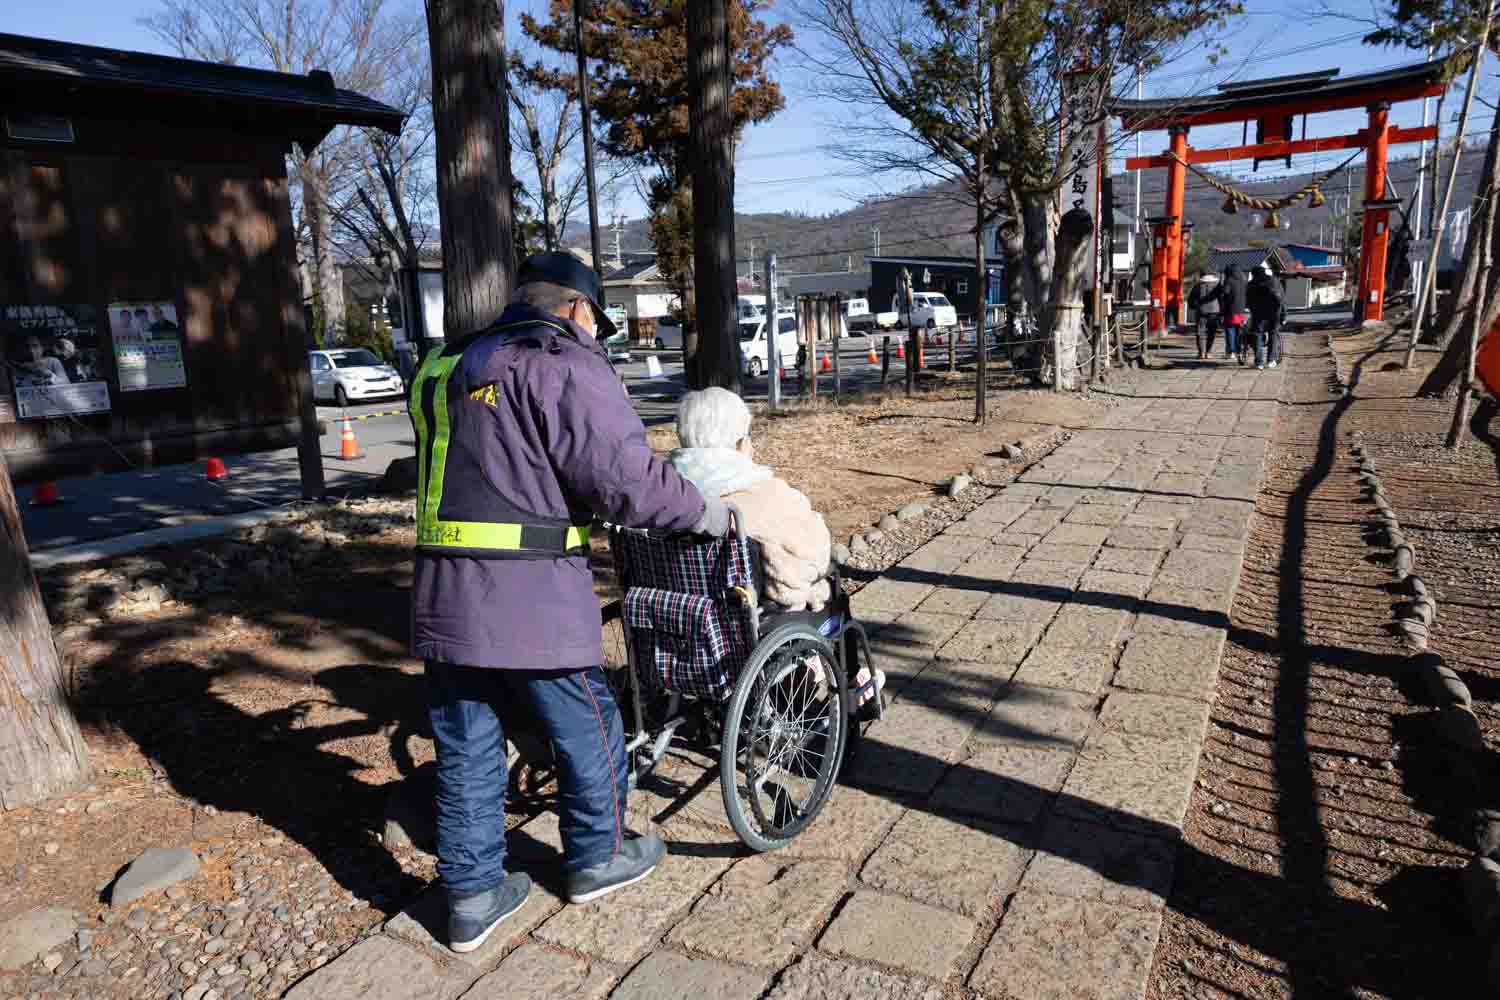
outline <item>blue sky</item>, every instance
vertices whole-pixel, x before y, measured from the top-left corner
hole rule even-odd
[[[1345,76],[1421,60],[1422,54],[1361,45],[1362,25],[1334,17],[1309,17],[1307,0],[1248,0],[1249,13],[1219,40],[1230,49],[1230,55],[1212,67],[1200,51],[1162,69],[1144,84],[1146,96],[1169,96],[1210,90],[1224,80],[1289,74],[1338,67]],[[827,106],[809,95],[795,52],[784,54],[777,71],[787,98],[787,110],[768,123],[751,129],[741,147],[737,170],[737,207],[744,211],[800,210],[819,214],[847,208],[853,199],[889,190],[890,182],[851,177],[849,165],[820,151],[834,137],[843,109]],[[0,30],[145,51],[163,51],[163,46],[135,20],[155,6],[146,0],[6,0]],[[1308,135],[1331,135],[1356,130],[1365,123],[1362,111],[1323,114],[1309,119]],[[1205,147],[1235,144],[1240,138],[1239,125],[1196,129],[1189,142]],[[1294,170],[1326,169],[1343,160],[1343,154],[1296,157]],[[1393,124],[1419,125],[1422,113],[1419,103],[1398,104],[1390,114]],[[1329,0],[1331,5],[1354,16],[1369,16],[1370,0]],[[1489,127],[1492,111],[1477,103],[1468,131],[1482,133]],[[543,9],[546,0],[526,0],[506,5],[512,22],[521,9]],[[626,214],[639,214],[638,199],[626,190],[619,205]],[[1164,135],[1143,136],[1143,149],[1149,153],[1165,147]],[[1487,72],[1480,97],[1496,98],[1495,73]],[[1143,178],[1146,192],[1160,190],[1161,179]],[[1415,146],[1393,149],[1393,155],[1415,154]],[[1459,89],[1447,105],[1455,118]],[[1248,174],[1249,164],[1235,164],[1233,171]],[[1454,123],[1445,123],[1445,134],[1451,134]]]

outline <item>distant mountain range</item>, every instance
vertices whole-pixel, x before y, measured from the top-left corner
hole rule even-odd
[[[782,274],[866,269],[867,256],[884,255],[971,255],[974,249],[972,212],[955,199],[951,188],[935,185],[888,197],[872,198],[842,212],[819,215],[797,212],[737,214],[736,235],[742,274],[763,273],[766,250],[775,250]],[[1212,246],[1245,246],[1251,241],[1339,244],[1340,228],[1336,216],[1345,212],[1344,196],[1349,192],[1356,212],[1361,202],[1364,179],[1363,164],[1356,164],[1326,184],[1324,206],[1309,209],[1304,201],[1279,213],[1284,228],[1274,232],[1262,228],[1265,214],[1242,208],[1233,216],[1220,210],[1225,197],[1190,171],[1185,196],[1185,215],[1194,225],[1193,238]],[[1299,189],[1316,175],[1310,172],[1255,181],[1215,176],[1246,194],[1271,200]],[[1480,145],[1464,148],[1450,211],[1469,207],[1477,188],[1485,149]],[[1389,163],[1390,184],[1410,212],[1419,164],[1414,156]],[[1141,173],[1142,217],[1164,214],[1165,170],[1157,169]],[[1112,177],[1116,223],[1128,223],[1135,215],[1135,176],[1128,173]],[[619,233],[619,246],[624,254],[652,249],[645,219],[626,220]],[[588,248],[587,219],[573,219],[568,232],[569,244]],[[606,227],[600,235],[607,266],[613,260],[616,230]],[[1430,173],[1425,185],[1424,224],[1433,189]],[[1445,158],[1440,175],[1446,180],[1450,162]]]

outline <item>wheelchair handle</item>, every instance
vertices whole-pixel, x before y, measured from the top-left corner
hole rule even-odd
[[[743,515],[737,506],[733,504],[725,504],[730,516],[730,534],[726,537],[730,537],[737,541],[741,541],[744,537]]]

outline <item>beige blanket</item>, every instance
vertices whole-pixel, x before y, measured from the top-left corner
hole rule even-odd
[[[766,580],[765,597],[791,610],[821,610],[831,595],[826,577],[831,563],[831,536],[822,515],[814,511],[807,497],[778,478],[768,478],[722,495],[723,500],[739,509],[745,520],[744,530],[761,545]]]

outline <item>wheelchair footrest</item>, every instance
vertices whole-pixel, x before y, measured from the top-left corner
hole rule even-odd
[[[851,715],[861,721],[875,721],[883,717],[887,704],[887,697],[885,693],[885,674],[877,669],[862,683],[856,683],[857,679],[851,680],[850,697],[853,708]]]

